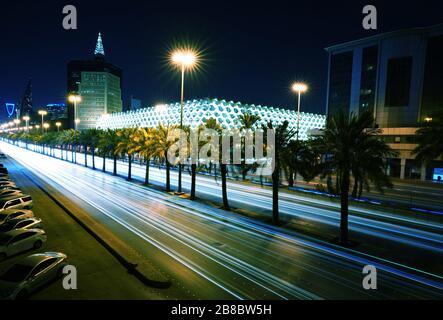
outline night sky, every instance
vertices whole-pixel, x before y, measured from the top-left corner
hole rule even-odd
[[[183,1],[176,3],[172,1],[56,1],[2,1],[0,5],[0,29],[1,39],[0,62],[0,116],[5,117],[5,102],[16,102],[20,99],[28,79],[32,77],[34,109],[49,103],[64,102],[66,93],[66,65],[69,60],[92,58],[98,31],[102,32],[106,59],[123,69],[123,102],[132,94],[146,105],[179,100],[179,73],[167,67],[167,51],[176,43],[189,43],[203,50],[204,64],[200,71],[186,80],[185,98],[217,97],[240,102],[293,108],[295,99],[288,86],[295,80],[303,80],[309,84],[310,90],[302,99],[302,110],[323,113],[325,108],[327,61],[325,47],[382,32],[411,27],[427,26],[443,22],[443,8],[442,1],[367,1],[292,1],[288,2],[270,1],[263,2],[227,1]],[[365,4],[375,4],[378,11],[378,31],[367,31],[362,28],[362,9]],[[78,12],[78,29],[67,31],[62,28],[62,7],[68,4],[76,5]]]

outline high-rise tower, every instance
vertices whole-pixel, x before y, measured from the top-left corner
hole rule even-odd
[[[69,62],[68,67],[67,82],[68,95],[74,93],[81,96],[81,101],[77,106],[77,117],[80,121],[77,128],[81,130],[83,129],[94,128],[98,117],[107,113],[122,112],[122,98],[121,89],[122,70],[114,65],[105,61],[105,53],[101,34],[99,32],[94,52],[94,58],[90,60],[77,60]],[[74,128],[74,105],[68,101],[70,126]]]

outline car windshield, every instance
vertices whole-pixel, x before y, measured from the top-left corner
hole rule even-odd
[[[1,234],[0,232],[0,245],[2,245],[2,246],[7,244],[12,237],[11,235]]]
[[[32,266],[23,265],[19,264],[15,264],[7,271],[2,275],[0,276],[0,280],[6,281],[9,282],[17,282],[25,280],[26,278],[33,268]]]

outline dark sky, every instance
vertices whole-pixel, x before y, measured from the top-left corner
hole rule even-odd
[[[377,33],[411,27],[426,26],[443,22],[443,8],[442,1],[316,1],[210,1],[198,2],[186,1],[111,1],[24,1],[0,1],[0,33],[1,37],[0,64],[0,116],[5,114],[5,102],[16,102],[22,94],[28,78],[32,78],[34,107],[64,101],[66,93],[66,63],[73,59],[88,59],[92,57],[98,31],[102,32],[106,59],[124,70],[123,89],[124,102],[131,94],[142,99],[145,105],[179,100],[179,75],[167,67],[167,52],[175,43],[189,43],[204,50],[204,67],[186,81],[185,98],[214,97],[243,102],[292,108],[296,101],[289,88],[291,82],[299,79],[307,82],[311,88],[302,101],[302,109],[313,112],[324,112],[327,63],[327,56],[324,47]],[[378,11],[378,28],[377,32],[362,30],[362,9],[365,4],[375,4]],[[68,4],[76,5],[78,12],[78,29],[67,31],[62,28],[62,7]]]

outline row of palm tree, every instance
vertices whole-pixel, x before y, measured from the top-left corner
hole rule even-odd
[[[382,192],[384,187],[392,187],[391,183],[385,172],[386,164],[384,159],[396,155],[379,137],[380,130],[375,128],[374,119],[370,113],[350,114],[340,112],[328,121],[322,132],[306,141],[295,139],[297,132],[290,128],[287,121],[277,124],[271,122],[263,124],[259,116],[246,113],[238,117],[239,129],[250,130],[255,134],[257,129],[273,129],[275,133],[275,146],[274,169],[272,175],[272,222],[279,225],[279,191],[282,185],[283,175],[289,186],[293,186],[298,173],[307,182],[318,176],[330,179],[333,175],[336,180],[335,192],[340,196],[341,206],[340,241],[343,245],[348,243],[348,218],[349,194],[353,180],[352,196],[360,196],[364,187],[368,190],[371,184]],[[164,165],[166,170],[165,188],[167,192],[171,191],[170,171],[173,166],[168,160],[168,151],[174,142],[167,139],[172,130],[179,127],[174,125],[160,125],[155,128],[130,128],[111,130],[90,129],[82,131],[66,130],[58,132],[41,133],[37,131],[23,132],[8,134],[7,139],[31,142],[38,147],[40,152],[53,156],[55,147],[60,148],[61,158],[68,161],[68,152],[71,151],[71,161],[75,163],[77,152],[83,151],[85,158],[84,165],[88,166],[88,152],[92,158],[92,169],[96,169],[95,159],[96,153],[103,158],[102,172],[106,172],[106,158],[113,159],[113,175],[117,175],[117,161],[122,158],[127,159],[128,166],[127,179],[132,181],[132,165],[136,157],[146,164],[144,184],[149,185],[149,172],[151,164]],[[227,182],[228,174],[238,172],[245,181],[248,175],[257,171],[257,163],[250,164],[245,160],[244,147],[242,151],[241,165],[229,165],[219,161],[217,165],[213,163],[193,163],[188,166],[191,177],[191,185],[190,200],[196,200],[196,176],[198,172],[205,170],[221,180],[221,189],[224,209],[230,210]],[[222,136],[222,125],[215,119],[209,118],[197,130],[206,128],[215,130]],[[241,144],[245,146],[245,137],[241,137]],[[221,149],[222,145],[220,142],[220,160],[222,155]],[[189,132],[190,128],[185,126],[185,131]]]

